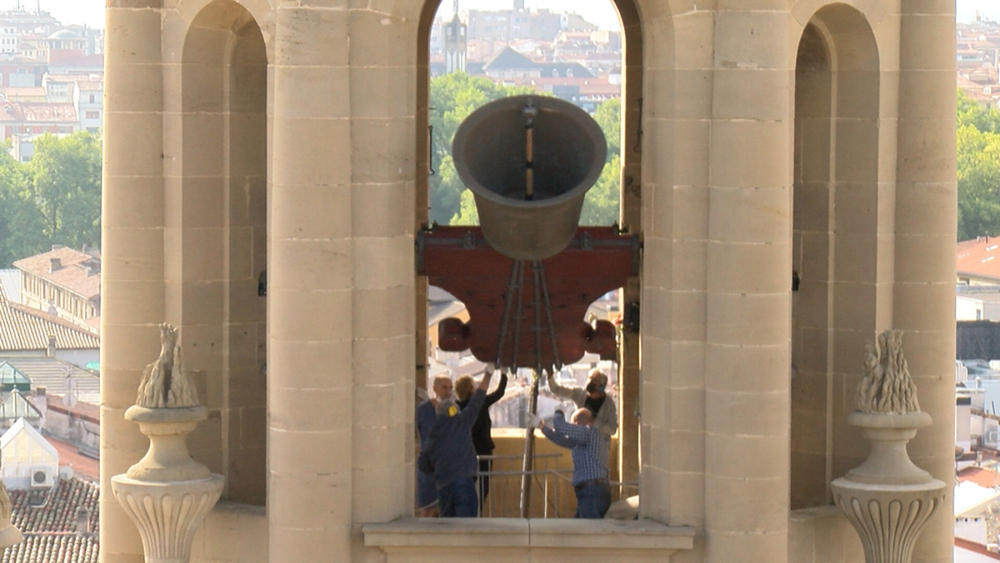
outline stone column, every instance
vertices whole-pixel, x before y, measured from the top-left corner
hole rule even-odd
[[[112,563],[143,561],[142,543],[134,526],[111,494],[110,476],[124,472],[149,446],[134,424],[124,421],[124,411],[135,402],[139,378],[148,359],[156,354],[164,307],[163,280],[163,145],[162,141],[163,75],[161,63],[161,13],[156,2],[137,2],[126,0],[107,0],[106,91],[114,94],[105,97],[103,207],[102,328],[101,465],[100,537],[101,561]]]
[[[690,526],[702,531],[705,523],[705,451],[706,247],[708,234],[709,152],[710,144],[714,18],[712,12],[658,1],[639,5],[643,18],[644,54],[642,201],[642,228],[645,244],[642,278],[641,351],[641,505],[642,516],[673,525]],[[676,553],[671,560],[680,563],[704,562],[706,537],[700,531],[693,550]]]
[[[705,534],[709,538],[704,560],[708,562],[754,561],[787,562],[788,551],[790,329],[792,136],[791,82],[794,51],[789,49],[787,1],[754,2],[755,9],[716,8],[708,215],[707,268],[707,337],[705,379]]]
[[[923,2],[903,2],[900,27],[899,109],[895,238],[895,286],[893,296],[893,327],[904,331],[910,372],[920,392],[922,409],[933,417],[933,425],[922,430],[908,446],[913,463],[929,471],[934,478],[950,484],[953,479],[954,389],[951,377],[955,352],[954,286],[955,282],[956,183],[954,13],[953,0],[930,0]],[[940,510],[930,519],[915,548],[913,561],[922,563],[952,561],[954,521],[949,510]],[[952,489],[946,490],[945,506],[952,506]]]
[[[642,205],[642,156],[640,144],[640,108],[642,104],[643,66],[643,38],[636,5],[631,2],[621,2],[616,4],[622,19],[624,71],[622,86],[622,118],[620,155],[621,161],[621,210],[620,225],[629,232],[642,235],[641,211]],[[637,482],[640,476],[639,457],[639,427],[638,406],[640,395],[639,334],[623,329],[619,343],[618,411],[620,419],[618,435],[618,479],[623,482]],[[627,282],[620,299],[620,306],[641,300],[641,277],[636,277]],[[629,487],[621,490],[622,497],[639,493],[636,489]]]
[[[415,316],[413,307],[415,291],[414,238],[415,174],[426,172],[415,155],[417,60],[415,53],[420,5],[413,3],[387,10],[374,6],[351,10],[349,22],[351,41],[350,63],[351,137],[351,254],[353,258],[353,420],[353,456],[354,484],[365,500],[353,504],[352,522],[384,522],[413,514],[414,382],[415,365],[427,362],[425,358],[416,361],[414,348]],[[354,535],[354,556],[359,559],[364,548],[361,535]]]
[[[273,82],[272,196],[270,221],[268,283],[269,354],[268,377],[268,508],[270,561],[312,561],[320,554],[350,560],[353,487],[352,387],[353,273],[351,168],[350,75],[348,65],[348,10],[291,5],[277,9]]]

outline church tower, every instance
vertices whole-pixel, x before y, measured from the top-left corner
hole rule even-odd
[[[453,19],[445,25],[445,72],[449,74],[457,71],[462,72],[466,72],[466,58],[467,38],[466,34],[467,26],[460,19],[458,13],[458,0],[455,0],[453,6]]]

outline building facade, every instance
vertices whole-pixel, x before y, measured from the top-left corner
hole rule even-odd
[[[108,0],[102,287],[101,561],[142,562],[140,536],[110,494],[110,480],[146,454],[147,442],[123,414],[133,403],[143,368],[157,356],[162,321],[181,327],[186,365],[197,374],[210,416],[188,440],[193,455],[227,478],[226,502],[210,515],[197,539],[197,556],[216,561],[414,561],[432,551],[439,562],[509,555],[537,561],[557,553],[594,561],[669,558],[675,562],[864,560],[856,535],[831,504],[830,483],[867,456],[867,444],[848,423],[866,342],[886,328],[900,329],[923,409],[935,419],[908,447],[913,461],[946,483],[954,480],[955,61],[954,0],[759,0],[754,2],[617,0],[623,26],[622,227],[641,236],[645,248],[639,274],[622,292],[642,310],[638,333],[623,333],[616,475],[640,483],[640,521],[586,527],[587,539],[608,549],[572,549],[581,523],[524,520],[424,523],[406,518],[413,514],[413,396],[424,375],[426,283],[415,275],[414,239],[427,217],[428,40],[438,2],[419,0],[359,3],[258,0]],[[915,550],[916,563],[952,561],[954,518],[945,508],[930,520]]]

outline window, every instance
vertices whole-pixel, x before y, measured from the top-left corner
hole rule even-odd
[[[88,119],[99,119],[100,115],[98,111],[86,111],[85,114],[85,118]]]

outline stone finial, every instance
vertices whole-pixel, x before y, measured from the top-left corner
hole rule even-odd
[[[160,325],[161,339],[161,349],[160,356],[145,368],[139,388],[136,404],[148,408],[180,408],[198,406],[199,402],[196,389],[186,374],[181,357],[181,348],[178,343],[179,329],[171,325],[165,323]]]
[[[0,522],[10,522],[12,515],[12,507],[7,490],[2,481],[0,481]]]
[[[917,396],[916,387],[909,373],[906,360],[903,356],[901,341],[903,332],[889,329],[883,332],[874,340],[866,345],[864,365],[864,376],[858,388],[857,407],[862,413],[877,414],[902,414],[920,411]]]
[[[6,488],[2,481],[0,481],[0,553],[5,548],[21,542],[23,538],[20,531],[12,525],[12,505]]]

